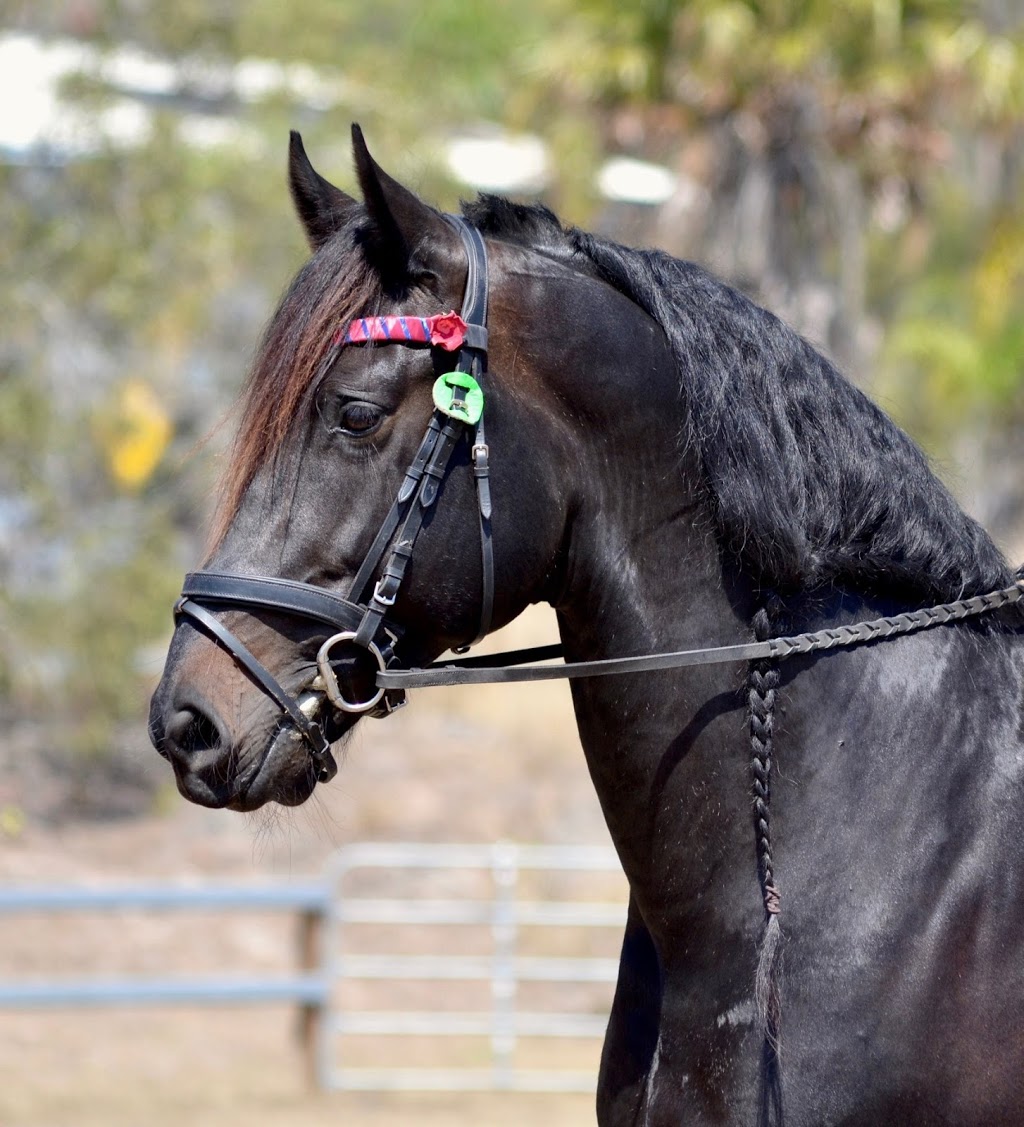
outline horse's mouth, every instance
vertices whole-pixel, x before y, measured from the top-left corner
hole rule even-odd
[[[229,809],[247,812],[255,810],[269,802],[275,802],[284,806],[298,806],[308,800],[317,785],[319,768],[304,737],[290,721],[282,721],[275,730],[265,753],[246,774],[245,778],[236,781],[235,793],[223,804]],[[358,717],[340,713],[329,707],[325,711],[326,697],[319,693],[303,693],[300,697],[300,706],[309,718],[320,724],[328,741],[332,743],[342,738],[352,727]]]
[[[297,806],[306,801],[312,794],[317,782],[317,769],[311,757],[309,746],[295,727],[290,724],[280,724],[277,729],[266,752],[257,765],[249,780],[244,782],[237,795],[226,804],[229,809],[246,812],[255,810],[269,802],[275,802],[285,806]]]

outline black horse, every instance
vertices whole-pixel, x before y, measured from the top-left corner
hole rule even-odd
[[[830,654],[574,680],[572,697],[589,768],[631,889],[618,984],[602,1060],[597,1114],[601,1124],[1004,1124],[1024,1122],[1024,625],[1018,605],[976,620]],[[567,658],[589,660],[737,642],[829,626],[1008,587],[1014,576],[986,533],[959,509],[910,440],[816,351],[771,315],[692,264],[563,229],[548,211],[486,196],[465,208],[465,220],[486,240],[491,370],[484,384],[493,558],[493,628],[540,600],[555,607]],[[361,205],[318,176],[294,135],[289,168],[293,198],[314,251],[271,321],[250,377],[207,572],[282,578],[333,592],[348,591],[415,459],[432,412],[431,384],[453,366],[444,346],[340,345],[356,318],[433,317],[464,301],[470,236],[384,174],[354,131]],[[182,617],[152,707],[151,732],[188,799],[235,809],[303,802],[329,772],[327,747],[359,718],[325,703],[315,655],[330,630],[284,607],[216,607],[213,627]],[[454,441],[393,606],[386,663],[419,664],[475,637],[487,591],[478,470],[469,442]],[[336,663],[350,700],[373,679],[353,656]],[[316,718],[325,748],[312,755],[302,719]],[[291,713],[252,670],[271,669]],[[779,1028],[779,941],[786,954]],[[777,761],[768,826],[773,730]]]

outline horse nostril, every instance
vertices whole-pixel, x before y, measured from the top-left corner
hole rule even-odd
[[[221,745],[221,734],[214,720],[199,708],[193,707],[186,707],[175,712],[168,721],[165,730],[165,741],[172,755],[176,752],[180,758],[189,758],[199,753],[219,749]]]

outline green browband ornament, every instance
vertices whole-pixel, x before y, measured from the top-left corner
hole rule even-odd
[[[470,425],[475,425],[482,415],[484,400],[483,392],[475,378],[468,373],[457,371],[440,376],[433,385],[433,401],[438,410],[451,417]]]

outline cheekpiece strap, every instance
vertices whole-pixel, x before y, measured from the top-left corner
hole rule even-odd
[[[464,299],[461,313],[467,328],[465,345],[459,359],[459,369],[477,376],[486,372],[488,343],[487,330],[489,291],[486,250],[483,238],[478,229],[456,214],[445,214],[445,220],[459,233],[467,258],[467,274]]]

